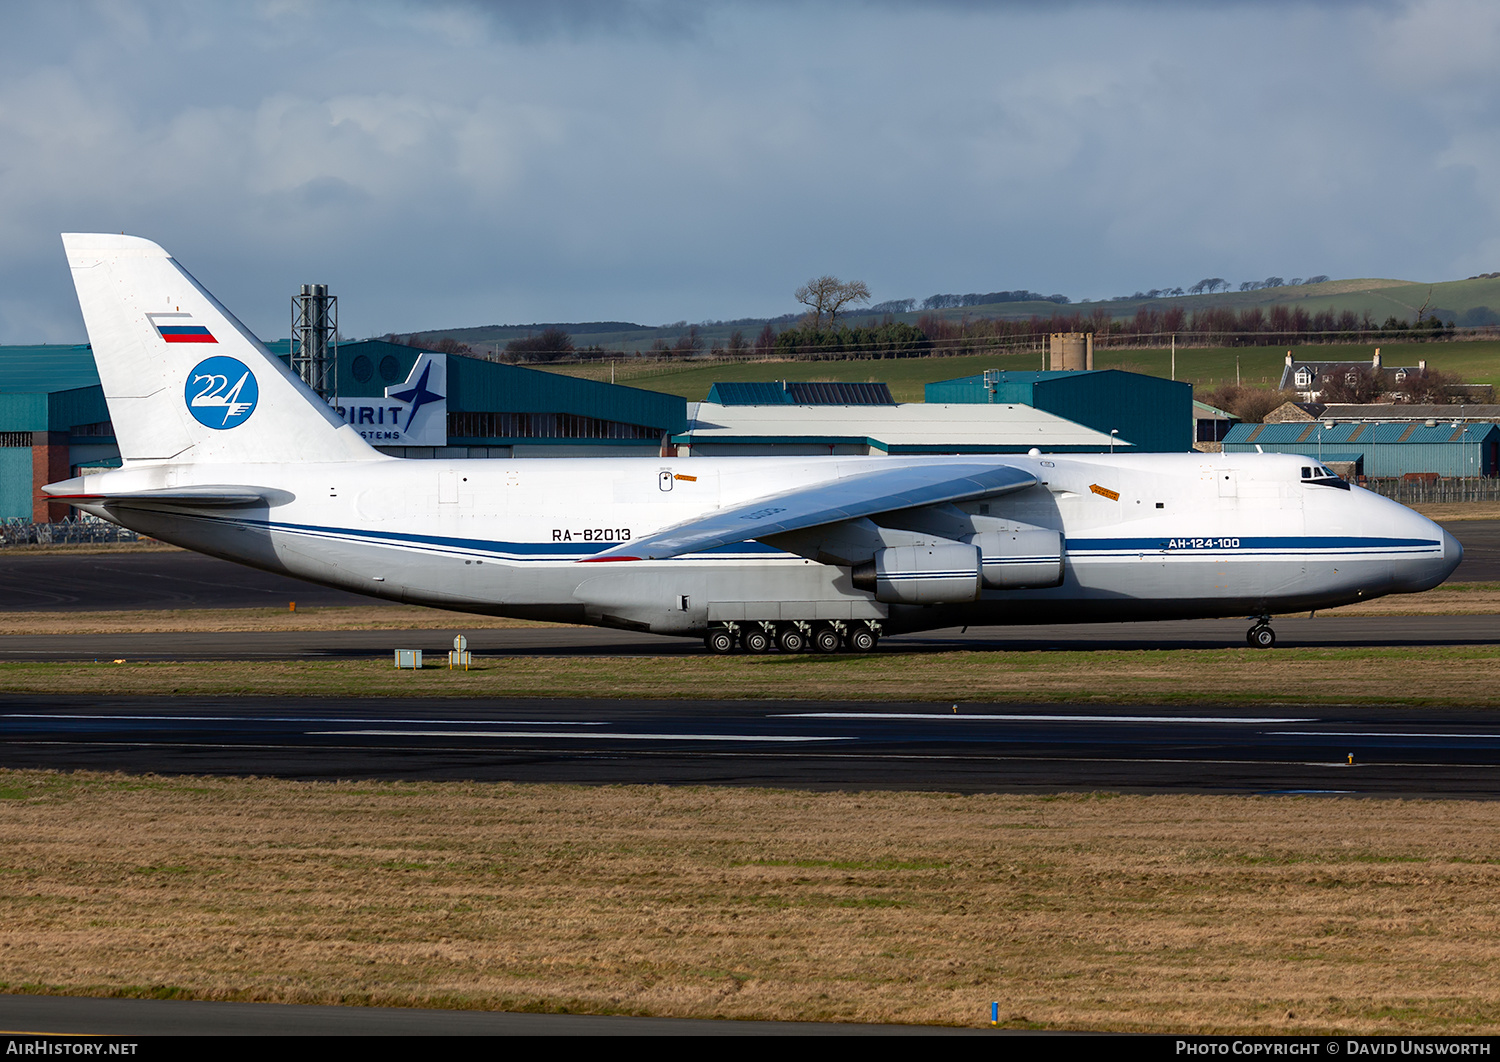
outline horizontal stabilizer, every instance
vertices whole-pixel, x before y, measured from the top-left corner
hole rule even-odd
[[[942,463],[896,464],[889,468],[767,496],[696,519],[593,555],[586,562],[662,559],[772,535],[909,508],[1015,492],[1037,484],[1034,474],[1012,465]]]
[[[284,504],[295,498],[290,492],[273,488],[233,485],[209,485],[104,493],[79,491],[80,480],[75,479],[42,487],[43,491],[52,500],[72,503],[150,509],[211,508],[215,509],[267,507]]]

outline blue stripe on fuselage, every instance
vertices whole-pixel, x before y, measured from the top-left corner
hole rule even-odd
[[[361,529],[329,527],[260,521],[239,520],[234,522],[271,531],[335,539],[367,541],[377,544],[403,545],[448,551],[477,552],[514,557],[528,560],[557,559],[561,560],[590,555],[622,544],[619,540],[598,542],[508,542]],[[751,541],[716,547],[701,554],[760,554],[791,555],[759,542]]]
[[[1106,558],[1111,555],[1148,552],[1160,556],[1238,556],[1255,557],[1363,553],[1371,555],[1396,555],[1441,550],[1442,543],[1428,539],[1332,536],[1239,537],[1235,546],[1204,545],[1197,547],[1171,544],[1200,536],[1182,536],[1178,538],[1102,538],[1066,540],[1065,553],[1071,556]],[[621,545],[620,541],[590,542],[514,542],[262,521],[232,521],[268,531],[450,552],[481,553],[524,561],[561,560],[587,556]],[[753,554],[764,558],[793,555],[760,542],[748,541],[721,546],[684,557],[715,557],[726,559]],[[1205,542],[1215,542],[1235,536],[1201,536]]]
[[[1442,542],[1429,539],[1329,536],[1250,537],[1227,535],[1194,535],[1160,538],[1067,539],[1066,550],[1071,553],[1146,552],[1189,555],[1210,552],[1220,554],[1326,552],[1381,552],[1442,549]],[[1180,544],[1195,539],[1203,541],[1203,545],[1196,546]],[[1237,544],[1230,546],[1216,545],[1226,539],[1234,539]]]

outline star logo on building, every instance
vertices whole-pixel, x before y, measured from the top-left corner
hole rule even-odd
[[[409,431],[417,413],[427,403],[442,400],[445,396],[429,389],[427,386],[432,367],[430,360],[424,367],[422,372],[414,387],[398,392],[388,392],[390,397],[410,404],[410,412],[403,431]]]

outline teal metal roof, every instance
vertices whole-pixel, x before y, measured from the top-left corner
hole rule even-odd
[[[707,399],[709,403],[728,406],[745,405],[896,405],[886,383],[770,381],[747,381],[743,382],[719,382],[712,385]]]
[[[89,344],[70,345],[32,345],[0,346],[0,431],[65,431],[77,425],[103,422],[109,417]]]
[[[1320,440],[1325,447],[1331,444],[1387,445],[1400,443],[1431,444],[1470,442],[1489,438],[1500,430],[1496,425],[1488,423],[1472,423],[1455,425],[1450,421],[1440,421],[1432,428],[1420,422],[1379,423],[1338,422],[1326,427],[1320,422],[1300,422],[1273,424],[1235,424],[1226,435],[1223,442],[1239,444],[1279,445],[1299,443],[1316,445]]]
[[[91,386],[98,386],[100,382],[90,346],[86,344],[0,346],[0,394],[46,394]]]
[[[708,403],[720,405],[758,405],[793,404],[791,396],[780,381],[751,381],[747,382],[717,382],[712,385],[707,397]]]
[[[925,385],[925,398],[928,403],[975,403],[1028,405],[1108,434],[1113,428],[1144,452],[1191,451],[1194,429],[1192,389],[1188,383],[1114,369],[1073,371],[994,371]]]

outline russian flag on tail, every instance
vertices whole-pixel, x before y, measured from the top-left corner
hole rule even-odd
[[[168,343],[217,343],[207,327],[198,324],[193,321],[191,314],[178,312],[149,314],[147,316],[162,339]]]

